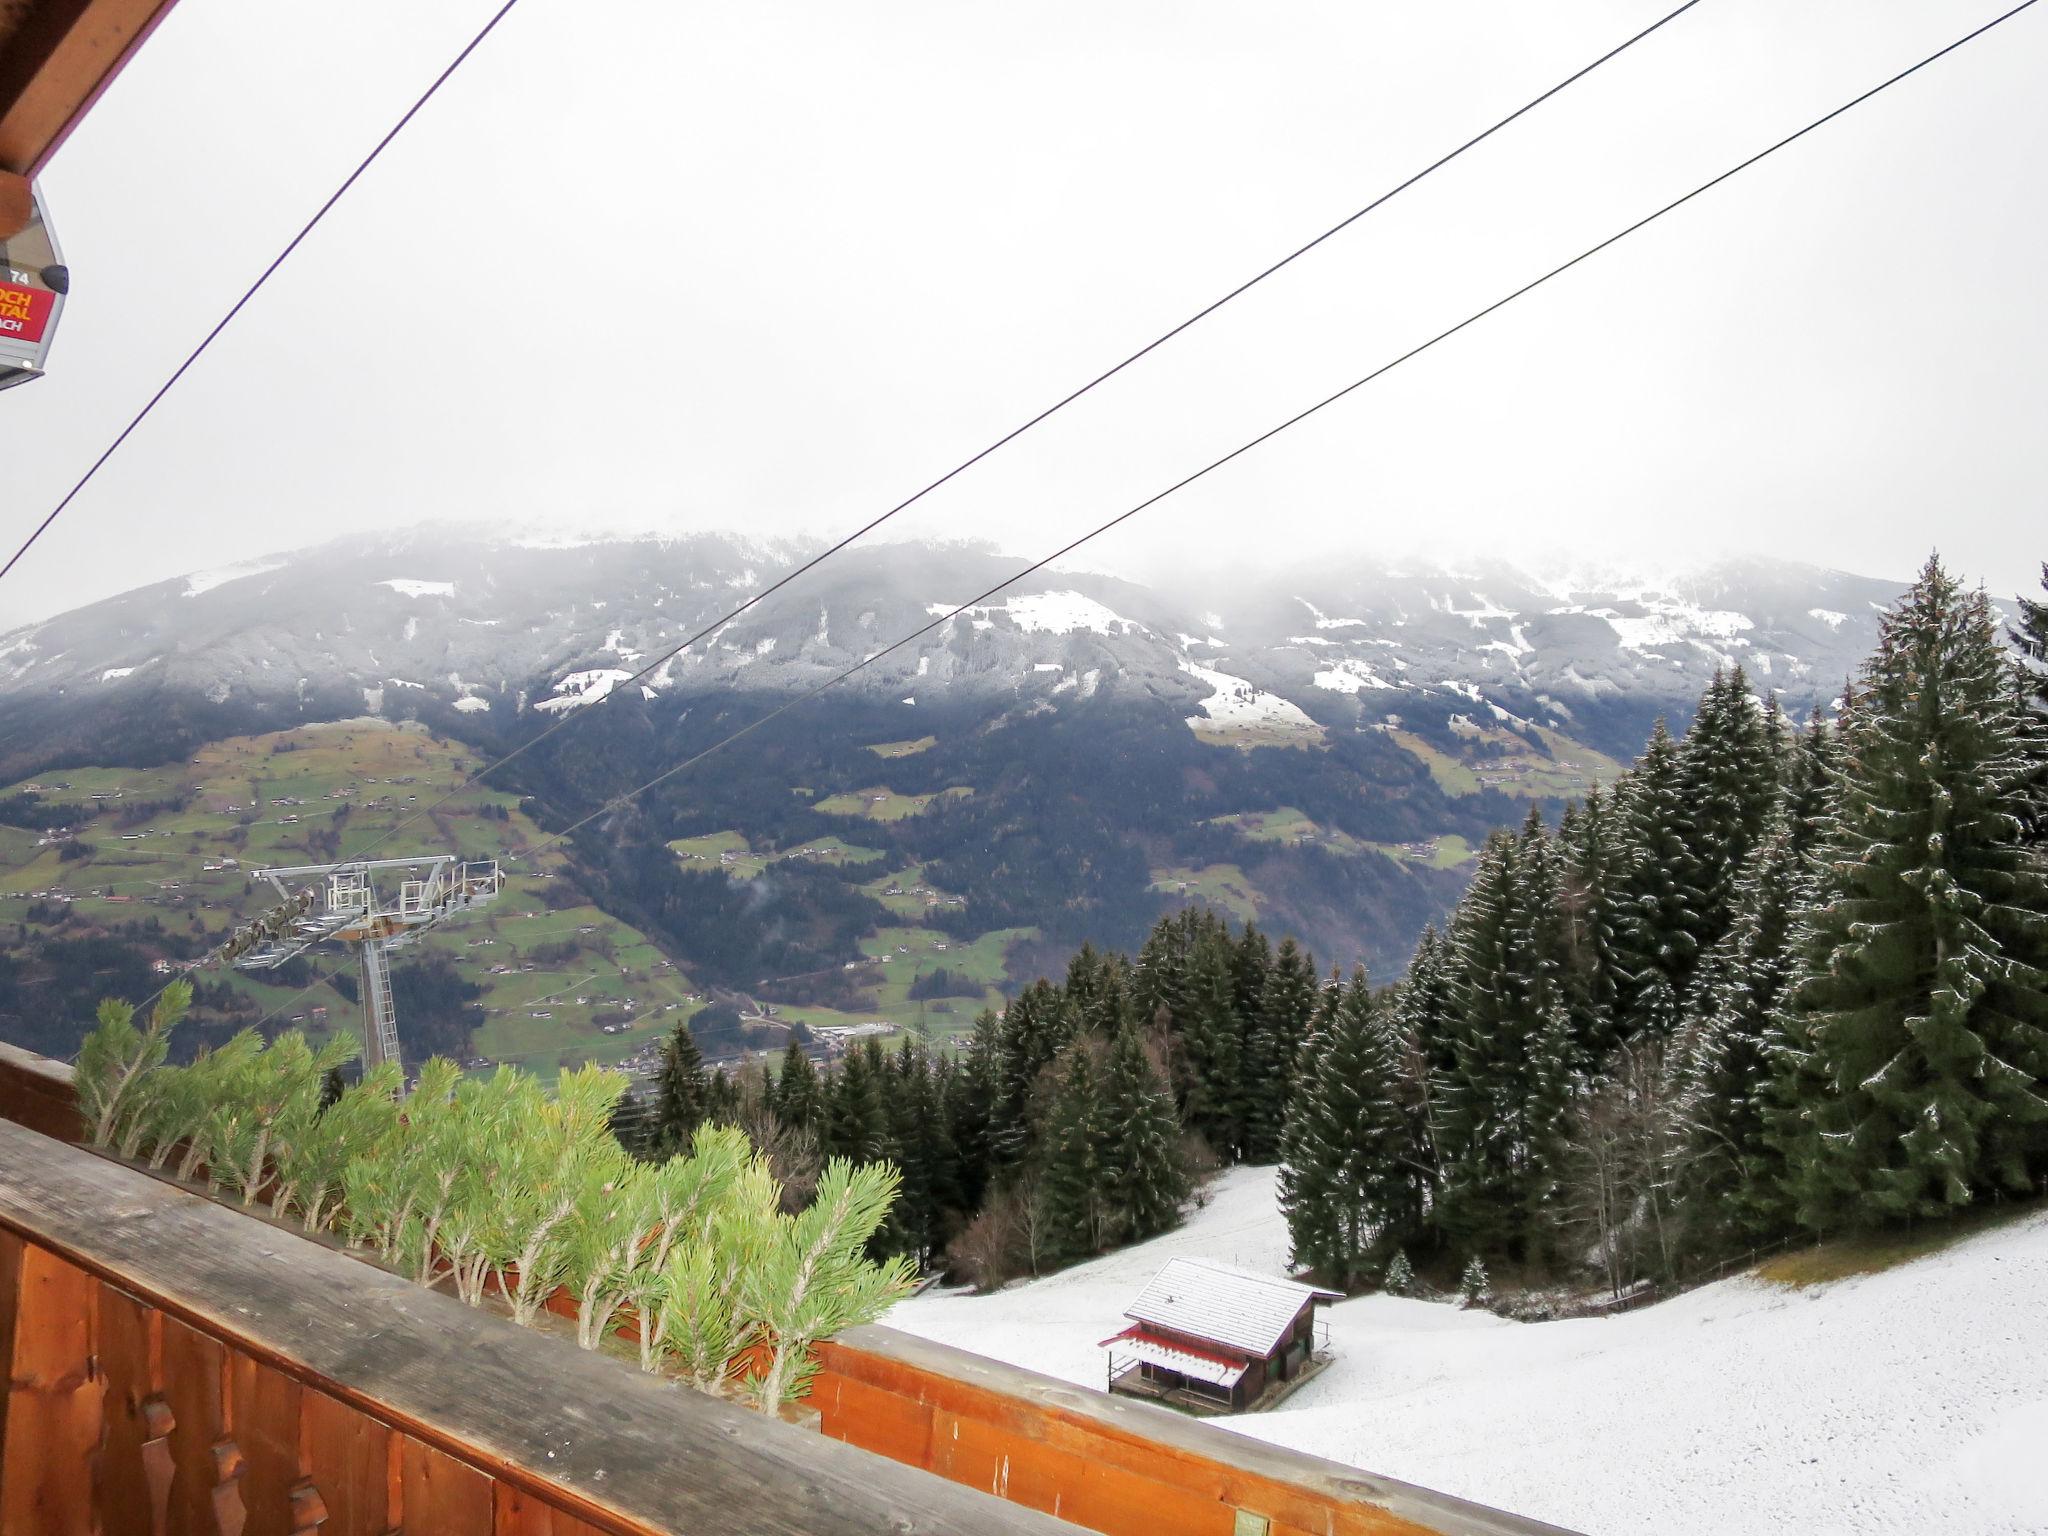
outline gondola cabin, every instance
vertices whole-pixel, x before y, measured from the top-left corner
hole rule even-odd
[[[1131,1326],[1103,1341],[1110,1392],[1148,1398],[1199,1413],[1241,1412],[1271,1406],[1327,1361],[1327,1328],[1319,1323],[1317,1307],[1342,1298],[1342,1293],[1258,1274],[1204,1259],[1179,1257],[1167,1261],[1126,1311]]]
[[[38,194],[31,190],[26,222],[12,234],[0,239],[0,390],[40,377],[60,318],[70,280]]]

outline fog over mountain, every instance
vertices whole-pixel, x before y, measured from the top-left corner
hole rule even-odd
[[[1652,577],[1609,569],[1535,571],[1509,563],[1350,563],[1243,579],[1189,578],[1172,590],[1082,572],[1042,571],[875,661],[844,686],[870,700],[897,701],[909,730],[921,703],[991,699],[1053,711],[1086,700],[1166,699],[1212,734],[1263,728],[1281,738],[1466,714],[1489,725],[1548,727],[1625,759],[1655,714],[1687,711],[1713,669],[1737,664],[1796,715],[1834,697],[1869,648],[1893,582],[1753,558]],[[0,710],[54,730],[152,700],[187,698],[285,723],[353,714],[466,716],[500,734],[534,718],[585,708],[813,552],[722,535],[568,543],[430,532],[346,541],[161,582],[0,636]],[[633,685],[654,706],[716,694],[805,691],[1002,581],[1019,562],[972,545],[895,544],[847,550]]]

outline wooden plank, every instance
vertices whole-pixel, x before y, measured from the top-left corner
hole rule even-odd
[[[16,1309],[16,1298],[23,1253],[23,1242],[16,1233],[0,1227],[0,1370],[10,1369],[13,1355]],[[4,1465],[6,1434],[5,1400],[0,1400],[0,1465]]]
[[[223,1478],[216,1450],[229,1439],[223,1388],[225,1353],[219,1341],[166,1316],[161,1324],[164,1397],[174,1421],[168,1437],[173,1469],[168,1526],[169,1536],[219,1536],[216,1491]]]
[[[301,1455],[301,1385],[241,1352],[232,1352],[228,1361],[229,1416],[234,1426],[234,1439],[244,1458],[242,1494],[252,1532],[282,1532],[292,1530],[292,1494],[307,1474]]]
[[[170,1318],[182,1319],[300,1381],[607,1533],[747,1531],[754,1536],[863,1536],[878,1532],[1037,1536],[1076,1529],[725,1402],[646,1377],[628,1365],[528,1330],[90,1153],[0,1121],[0,1225],[34,1237],[166,1311],[166,1380],[173,1380]]]
[[[596,1528],[511,1487],[502,1484],[497,1487],[493,1536],[602,1536]]]
[[[875,1324],[850,1330],[821,1349],[823,1367],[816,1390],[826,1401],[842,1377],[925,1404],[934,1411],[1001,1426],[1010,1434],[1132,1473],[1163,1486],[1199,1491],[1225,1507],[1255,1510],[1281,1522],[1338,1536],[1440,1533],[1444,1536],[1571,1536],[1561,1528],[1231,1433],[1150,1403],[1114,1397]],[[862,1420],[849,1414],[844,1432],[860,1444]],[[945,1435],[933,1433],[934,1456],[944,1447]]]
[[[322,1536],[381,1536],[390,1528],[388,1484],[390,1429],[322,1392],[305,1392],[303,1399],[303,1445],[307,1474],[323,1499],[327,1514]]]
[[[152,1454],[145,1449],[159,1434],[148,1406],[160,1402],[160,1315],[120,1289],[102,1283],[98,1303],[98,1359],[106,1384],[106,1435],[98,1463],[97,1504],[106,1536],[159,1536],[158,1497],[151,1470]]]
[[[399,1508],[393,1512],[395,1525],[414,1536],[494,1536],[494,1485],[489,1477],[409,1436],[399,1436],[400,1483]]]
[[[83,1129],[77,1107],[71,1067],[0,1041],[0,1117],[26,1126],[41,1133],[65,1141],[81,1141]]]
[[[93,1507],[92,1463],[103,1432],[104,1382],[96,1367],[97,1280],[52,1252],[30,1244],[21,1254],[5,1415],[7,1428],[0,1463],[0,1536],[98,1536]]]

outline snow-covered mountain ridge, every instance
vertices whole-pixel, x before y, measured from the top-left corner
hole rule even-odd
[[[684,698],[711,690],[801,691],[926,626],[928,631],[867,667],[850,686],[914,709],[919,693],[1004,697],[1051,710],[1105,696],[1174,700],[1201,733],[1271,732],[1306,743],[1322,730],[1401,724],[1409,714],[1467,713],[1483,726],[1541,724],[1620,755],[1634,750],[1651,715],[1687,709],[1714,668],[1737,663],[1796,710],[1833,697],[1873,642],[1876,617],[1898,590],[1891,582],[1756,559],[1652,579],[1605,572],[1543,574],[1503,562],[1435,569],[1407,563],[1305,569],[1265,580],[1150,587],[1092,573],[1045,571],[949,620],[945,615],[1014,572],[1017,562],[971,546],[903,544],[849,549],[635,683],[642,698]],[[95,705],[124,693],[185,691],[211,701],[412,713],[438,706],[507,723],[530,712],[557,714],[599,701],[657,657],[793,568],[807,550],[716,535],[571,543],[432,532],[342,542],[161,582],[0,637],[0,700]]]

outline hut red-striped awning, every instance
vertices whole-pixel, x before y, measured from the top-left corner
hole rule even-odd
[[[1233,1387],[1248,1369],[1248,1360],[1160,1335],[1140,1324],[1134,1325],[1100,1342],[1100,1346],[1223,1388]]]

